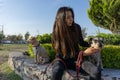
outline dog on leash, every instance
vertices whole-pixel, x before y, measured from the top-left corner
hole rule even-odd
[[[31,44],[32,44],[33,49],[35,56],[34,60],[35,58],[35,63],[38,64],[43,64],[49,62],[49,57],[47,52],[44,47],[40,46],[40,44],[38,40],[37,41],[36,37],[30,36],[27,41]]]
[[[98,51],[100,52],[94,53],[93,54],[88,57],[90,58],[88,58],[91,63],[92,63],[97,67],[102,70],[103,68],[101,56],[101,51]],[[89,42],[90,46],[91,47],[96,49],[100,49],[101,50],[103,48],[103,44],[101,38],[90,38]]]

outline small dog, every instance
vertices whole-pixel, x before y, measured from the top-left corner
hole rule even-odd
[[[33,50],[35,54],[35,58],[34,58],[36,63],[39,64],[43,64],[49,62],[49,57],[47,51],[45,50],[46,49],[41,46],[40,45],[40,44],[36,38],[31,36],[30,36],[27,41],[31,44],[32,44]]]
[[[103,68],[101,56],[101,51],[97,52],[99,53],[95,53],[89,56],[89,61],[99,68],[100,69],[102,70]],[[103,44],[101,39],[99,38],[90,38],[89,42],[90,46],[91,47],[97,49],[102,49],[103,48]]]

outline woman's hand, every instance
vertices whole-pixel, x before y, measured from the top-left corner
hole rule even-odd
[[[98,52],[102,49],[98,49],[91,47],[90,47],[85,50],[83,55],[85,56],[93,54]]]

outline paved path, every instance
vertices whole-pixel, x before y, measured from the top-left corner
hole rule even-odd
[[[103,70],[102,74],[106,76],[109,76],[115,78],[116,76],[117,80],[120,80],[120,69],[103,69]]]

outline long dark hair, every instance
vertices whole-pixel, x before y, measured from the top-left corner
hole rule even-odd
[[[66,23],[65,18],[66,20],[66,14],[67,16],[66,12],[69,11],[71,11],[73,19],[73,23],[72,26],[74,26],[74,13],[72,8],[68,7],[63,7],[59,8],[57,13],[53,28],[52,39],[52,45],[56,52],[57,53],[62,53],[64,58],[65,56],[66,58],[66,56],[68,52],[69,49],[70,51],[69,50],[70,54],[70,57],[74,57],[75,56],[74,53],[75,55],[74,44],[71,39],[70,34],[68,30],[70,30],[67,28],[69,28]]]

